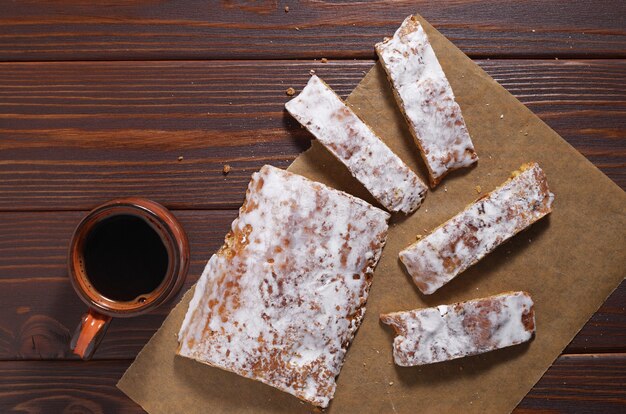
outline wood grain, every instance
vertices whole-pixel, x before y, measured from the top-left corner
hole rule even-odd
[[[552,366],[519,405],[515,413],[520,414],[534,413],[541,409],[545,412],[576,413],[624,413],[626,409],[626,356],[621,353],[611,355],[568,355],[559,357]]]
[[[251,173],[267,162],[284,168],[308,145],[311,137],[283,109],[287,87],[303,88],[312,68],[343,96],[349,94],[374,62],[366,61],[317,63],[310,61],[192,62],[106,62],[0,63],[0,210],[85,210],[112,198],[123,196],[146,196],[175,209],[215,209],[238,208]],[[626,60],[569,61],[485,60],[478,63],[623,188],[626,188]],[[225,162],[234,167],[227,177],[221,173]]]
[[[69,339],[81,315],[87,309],[73,291],[66,275],[66,251],[73,229],[86,212],[52,212],[8,213],[0,213],[0,314],[4,316],[0,321],[0,359],[54,359],[75,358],[68,349]],[[626,351],[626,283],[623,283],[585,326],[565,351],[571,353],[609,352]],[[175,211],[188,234],[191,248],[191,267],[183,292],[197,280],[210,255],[220,247],[225,234],[236,215],[237,211]],[[171,303],[147,315],[135,318],[114,320],[94,359],[133,358],[161,324],[171,308],[179,301],[176,297]]]
[[[479,64],[625,190],[626,185],[626,59],[626,26],[626,2],[611,0],[500,1],[452,0],[439,2],[378,0],[370,2],[322,1],[189,1],[184,4],[140,0],[135,2],[66,0],[14,2],[0,0],[0,105],[0,361],[0,388],[0,412],[93,412],[140,413],[145,412],[113,386],[138,352],[159,326],[173,303],[143,317],[114,322],[93,362],[69,361],[68,339],[85,307],[73,292],[66,277],[65,250],[73,228],[88,209],[110,198],[127,195],[147,196],[179,210],[175,212],[189,233],[192,251],[191,273],[183,290],[196,280],[210,254],[220,245],[242,199],[250,174],[265,162],[284,167],[307,146],[310,138],[283,110],[286,87],[302,88],[312,68],[345,97],[374,62],[373,44],[392,33],[406,15],[418,11],[466,53],[477,58],[501,57],[507,60],[478,60]],[[562,355],[521,403],[515,413],[546,412],[626,412],[626,283],[622,283],[564,351],[581,355]],[[224,163],[234,166],[228,177],[220,174]],[[327,64],[318,63],[322,56],[331,59]]]
[[[117,413],[121,414],[144,413],[141,408],[114,386],[132,361],[122,361],[40,361],[0,362],[0,412],[39,413]]]
[[[10,412],[14,411],[33,413],[62,412],[87,412],[144,413],[142,409],[114,386],[132,361],[93,361],[89,362],[75,361],[0,361],[0,412]],[[540,410],[551,410],[570,413],[595,412],[608,414],[623,413],[626,408],[626,355],[581,355],[559,357],[528,395],[522,401],[514,413],[523,414]]]
[[[189,1],[182,7],[175,2],[142,1],[122,3],[109,0],[94,2],[69,0],[50,2],[38,0],[25,2],[3,2],[0,20],[0,60],[77,60],[311,58],[374,58],[373,45],[385,36],[390,36],[408,14],[419,12],[466,53],[475,57],[487,56],[586,57],[626,56],[626,4],[622,1],[577,0],[539,1],[492,0],[486,1],[465,0],[449,1],[374,1],[370,2],[330,1],[251,1],[217,2]],[[284,6],[289,5],[289,12],[285,13]]]

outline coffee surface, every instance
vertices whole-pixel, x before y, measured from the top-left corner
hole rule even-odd
[[[141,300],[140,296],[148,294],[156,289],[166,276],[168,265],[168,254],[163,242],[157,232],[143,219],[132,215],[119,215],[107,218],[96,224],[87,237],[84,245],[83,256],[86,275],[94,288],[101,294],[110,300],[123,301]]]

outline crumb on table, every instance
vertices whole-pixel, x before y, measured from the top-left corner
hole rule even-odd
[[[289,96],[293,96],[296,92],[294,88],[290,87],[286,90],[286,94]]]
[[[326,58],[321,58],[321,63],[327,63],[328,61],[328,59]]]
[[[184,158],[182,155],[177,157],[178,161],[182,161]]]
[[[230,165],[229,164],[225,164],[222,171],[224,175],[227,175],[231,170],[232,169]]]
[[[285,6],[284,9],[285,13],[288,13],[289,11],[289,6]]]

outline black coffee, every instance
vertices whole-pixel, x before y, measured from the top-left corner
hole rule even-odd
[[[119,301],[130,301],[155,290],[166,276],[168,265],[168,256],[167,251],[161,239],[154,229],[141,218],[130,215],[119,215],[107,218],[95,225],[85,240],[83,255],[86,274],[92,285],[99,293],[109,299]]]

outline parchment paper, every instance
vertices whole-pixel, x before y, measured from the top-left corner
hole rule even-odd
[[[448,176],[436,190],[428,193],[424,205],[409,218],[393,217],[387,244],[375,273],[365,319],[349,351],[338,381],[336,397],[327,411],[335,413],[484,412],[508,412],[513,409],[624,277],[626,266],[626,194],[426,22],[425,27],[461,106],[480,159],[477,167]],[[556,196],[553,213],[501,247],[432,296],[421,295],[401,267],[397,252],[458,212],[478,197],[475,186],[490,192],[525,161],[537,161],[546,172],[550,187]],[[537,334],[531,343],[460,360],[422,367],[402,368],[393,365],[391,352],[392,332],[377,321],[381,312],[405,310],[491,295],[510,290],[527,290],[536,302]],[[292,413],[313,411],[313,407],[266,385],[175,356],[176,335],[191,296],[189,291],[118,383],[118,387],[150,413]],[[423,165],[394,100],[381,66],[376,65],[347,99],[351,106],[409,166],[426,178]],[[315,141],[310,149],[295,160],[290,170],[373,201],[340,164]]]

